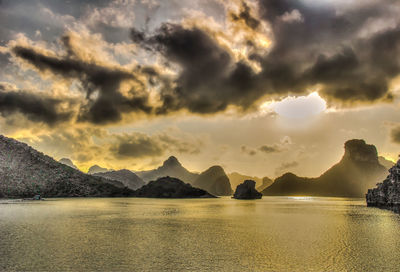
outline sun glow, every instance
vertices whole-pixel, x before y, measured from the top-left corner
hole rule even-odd
[[[290,119],[304,119],[316,116],[323,112],[327,109],[326,101],[322,98],[321,98],[317,92],[313,92],[306,96],[301,96],[297,97],[289,96],[278,102],[274,101],[267,101],[261,105],[261,112],[274,112],[283,117]]]

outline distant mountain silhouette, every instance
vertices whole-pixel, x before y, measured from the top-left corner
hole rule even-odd
[[[59,162],[68,166],[75,169],[78,169],[69,158],[63,158],[59,160]]]
[[[124,169],[121,170],[106,172],[92,174],[95,176],[98,176],[109,179],[119,181],[124,184],[124,185],[130,189],[135,190],[141,187],[145,184],[143,180],[134,173],[128,170]]]
[[[393,167],[396,163],[390,160],[388,160],[384,157],[383,156],[379,156],[378,159],[379,163],[387,169],[389,169]]]
[[[273,180],[267,177],[264,177],[262,180],[262,184],[256,188],[258,192],[259,190],[260,192],[264,190],[273,183]]]
[[[161,177],[168,176],[176,178],[188,183],[193,183],[198,176],[198,174],[192,173],[183,167],[176,157],[172,156],[165,161],[164,161],[163,165],[154,170],[142,171],[134,172],[146,182],[157,179]]]
[[[194,186],[203,189],[214,195],[223,196],[232,195],[232,190],[230,182],[228,177],[225,172],[221,166],[213,166],[208,169],[200,174],[196,180],[191,184]]]
[[[210,195],[207,191],[197,188],[192,187],[191,185],[180,180],[176,178],[168,177],[162,177],[158,179],[153,181],[151,181],[142,187],[135,192],[136,197],[161,198],[213,198],[216,196]]]
[[[10,198],[31,197],[38,194],[44,197],[95,196],[128,196],[133,194],[133,191],[125,187],[121,182],[87,175],[64,164],[60,163],[25,144],[10,138],[5,137],[0,135],[0,196]]]
[[[88,174],[92,175],[95,174],[99,173],[103,173],[108,172],[113,170],[105,168],[104,168],[97,165],[94,165],[90,167],[88,171]]]
[[[380,164],[378,160],[377,151],[375,146],[366,144],[364,140],[353,139],[355,140],[350,140],[345,143],[345,153],[340,162],[332,167],[319,177],[315,178],[309,178],[299,177],[291,173],[287,173],[276,179],[272,185],[262,191],[263,195],[304,195],[327,196],[362,197],[364,197],[367,189],[373,187],[377,182],[385,177],[387,171],[385,167]]]
[[[256,177],[254,175],[254,177],[246,175],[237,172],[233,172],[227,175],[230,181],[232,187],[234,188],[245,181],[246,180],[252,180],[256,182],[256,184],[261,185],[262,183],[262,178]]]

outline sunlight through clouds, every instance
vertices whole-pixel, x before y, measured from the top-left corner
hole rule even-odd
[[[279,116],[291,119],[304,119],[315,116],[323,112],[327,109],[326,101],[320,97],[317,92],[313,92],[306,96],[299,96],[297,97],[289,96],[282,100],[278,102],[266,102],[261,106],[261,110],[265,112],[270,112],[272,111],[278,114]]]

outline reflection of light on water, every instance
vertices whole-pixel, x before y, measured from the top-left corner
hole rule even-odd
[[[288,197],[289,199],[300,200],[308,201],[309,200],[313,200],[313,197],[303,197],[299,196],[297,197]]]

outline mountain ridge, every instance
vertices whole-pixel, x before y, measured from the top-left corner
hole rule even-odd
[[[198,174],[190,172],[185,168],[182,165],[179,161],[175,156],[171,156],[166,160],[164,161],[162,165],[155,169],[143,171],[133,171],[146,183],[155,180],[161,177],[168,176],[177,178],[185,182],[192,183],[197,178]]]
[[[93,174],[95,176],[97,176],[113,180],[119,181],[129,188],[129,189],[136,190],[142,187],[145,183],[144,181],[133,172],[129,170],[125,169],[120,169],[122,170],[118,170],[106,172],[102,172]]]
[[[47,197],[62,197],[95,196],[99,197],[128,196],[132,195],[133,191],[125,187],[121,182],[113,180],[109,180],[99,177],[90,176],[68,166],[58,162],[52,158],[34,149],[28,145],[11,138],[0,135],[0,195],[3,197],[12,198],[31,197],[37,194]]]
[[[377,151],[375,146],[366,144],[364,140],[360,139],[354,139],[346,142],[344,146],[345,152],[341,160],[318,177],[313,178],[303,177],[299,177],[292,173],[287,173],[275,179],[274,183],[262,191],[263,195],[301,195],[324,196],[362,197],[363,197],[368,189],[386,174],[386,168],[379,163],[378,158]]]

